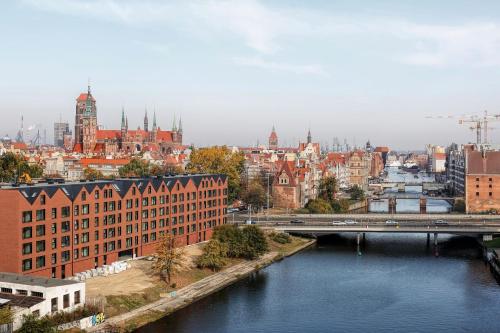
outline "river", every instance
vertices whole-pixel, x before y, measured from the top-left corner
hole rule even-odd
[[[500,332],[500,322],[497,317],[500,310],[500,288],[481,259],[480,252],[473,239],[463,237],[439,236],[439,257],[434,257],[432,245],[427,245],[425,235],[405,234],[368,234],[360,256],[356,255],[355,239],[352,235],[343,234],[320,239],[317,245],[271,266],[173,314],[138,330],[138,333],[152,332],[205,333],[234,332],[243,333],[266,332],[492,332]]]

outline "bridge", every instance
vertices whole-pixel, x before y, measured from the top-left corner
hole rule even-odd
[[[422,186],[422,191],[440,191],[444,190],[446,185],[442,183],[430,182],[393,182],[387,181],[389,182],[381,182],[380,185],[382,189],[393,188],[397,188],[399,193],[400,192],[404,192],[405,190],[405,186]]]
[[[491,240],[494,234],[500,234],[500,216],[488,215],[444,214],[324,214],[316,215],[280,215],[258,216],[252,220],[259,226],[271,228],[275,230],[290,233],[308,234],[315,236],[339,233],[357,233],[358,235],[368,233],[418,233],[433,234],[437,243],[437,234],[459,234],[475,236],[483,236],[483,240]],[[237,218],[233,216],[233,223],[244,223],[247,217],[239,214]],[[300,223],[292,223],[293,220],[300,221]]]

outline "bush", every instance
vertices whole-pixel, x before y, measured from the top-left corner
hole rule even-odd
[[[101,312],[99,306],[92,304],[86,304],[78,308],[73,311],[69,312],[60,311],[46,318],[50,323],[51,325],[56,326],[66,323],[78,320],[97,314]]]
[[[314,199],[309,201],[306,205],[306,207],[312,215],[313,214],[327,214],[332,213],[332,208],[330,204],[326,201],[322,199],[318,198],[319,199]]]
[[[17,332],[20,333],[50,333],[57,332],[55,328],[47,317],[38,318],[31,314],[27,315],[23,315],[22,326]]]
[[[282,244],[291,243],[292,240],[289,234],[283,233],[271,233],[270,235],[270,239],[277,243]]]
[[[347,213],[349,209],[350,204],[348,199],[337,199],[339,200],[334,200],[331,204],[332,208],[335,213]]]
[[[254,225],[242,227],[241,229],[232,225],[224,225],[215,228],[212,239],[224,244],[227,246],[227,256],[233,258],[237,258],[254,259],[267,251],[268,249],[267,239],[261,229]]]
[[[453,210],[456,212],[465,212],[466,209],[464,200],[460,199],[456,199],[454,203]]]
[[[8,324],[13,322],[13,313],[12,309],[8,306],[4,306],[0,308],[0,325],[4,324]]]
[[[214,272],[219,270],[226,265],[226,260],[227,256],[228,248],[227,244],[223,243],[216,239],[211,239],[205,246],[203,250],[203,254],[197,259],[197,266],[200,268],[210,268]]]

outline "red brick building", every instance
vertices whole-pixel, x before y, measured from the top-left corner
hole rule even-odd
[[[2,256],[0,271],[48,277],[64,278],[95,267],[111,263],[123,257],[150,255],[154,252],[162,235],[170,233],[176,237],[179,245],[196,243],[211,238],[213,227],[226,223],[227,191],[227,179],[225,175],[183,175],[179,176],[73,183],[46,183],[29,186],[5,186],[0,189],[0,209],[2,216],[0,227],[0,252]]]
[[[466,170],[465,189],[466,213],[480,213],[490,211],[500,212],[500,151],[468,151],[466,154]]]

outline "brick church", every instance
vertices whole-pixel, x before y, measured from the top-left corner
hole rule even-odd
[[[143,151],[156,151],[166,154],[170,153],[177,147],[182,146],[182,119],[178,123],[174,120],[171,131],[162,130],[157,126],[155,113],[153,116],[152,128],[150,130],[147,110],[145,113],[143,130],[139,126],[135,131],[128,128],[128,120],[122,108],[121,126],[121,130],[109,130],[99,129],[97,122],[97,114],[96,101],[92,94],[89,85],[87,93],[81,93],[76,100],[75,133],[75,140],[74,151],[86,154],[100,154],[127,153],[134,154]]]

